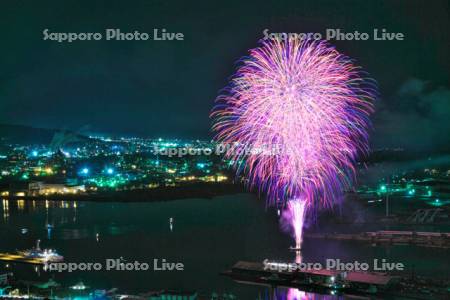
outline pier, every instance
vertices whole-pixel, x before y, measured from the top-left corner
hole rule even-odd
[[[273,262],[253,262],[239,261],[229,270],[222,272],[221,274],[229,277],[238,283],[256,285],[261,285],[273,288],[295,288],[302,291],[327,295],[342,295],[348,297],[374,297],[391,298],[399,297],[403,299],[447,299],[449,282],[420,278],[419,277],[411,278],[393,275],[388,273],[356,271],[345,272],[336,270],[322,269],[295,270],[291,271],[287,269],[282,270],[273,268],[273,266],[287,263]]]
[[[45,264],[46,260],[43,258],[30,258],[23,256],[25,255],[18,254],[4,253],[0,253],[0,261],[13,262],[25,263],[30,264],[36,264],[41,265]]]
[[[377,231],[375,232],[353,233],[347,234],[331,233],[333,234],[313,233],[305,234],[306,237],[311,238],[329,239],[338,240],[351,240],[355,241],[368,242],[372,244],[381,244],[404,245],[414,245],[424,247],[433,247],[437,248],[450,249],[450,233],[428,232],[402,231]]]

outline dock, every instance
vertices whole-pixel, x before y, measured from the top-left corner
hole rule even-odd
[[[274,262],[255,262],[239,261],[229,270],[222,272],[221,274],[229,277],[236,282],[243,284],[260,285],[272,288],[295,288],[302,291],[326,295],[342,295],[346,297],[392,298],[399,297],[403,299],[447,299],[449,282],[435,281],[431,279],[413,279],[389,274],[389,273],[355,271],[344,272],[335,270],[324,269],[298,270],[290,271],[286,269],[282,271],[266,267],[270,264],[275,265],[284,263]]]
[[[0,253],[0,261],[13,262],[25,263],[30,264],[41,265],[45,264],[45,260],[41,258],[29,258],[19,254],[4,253]]]
[[[274,284],[286,286],[302,286],[302,285],[321,290],[332,290],[339,289],[343,287],[349,287],[353,284],[367,285],[367,287],[372,285],[382,289],[398,282],[399,277],[390,275],[386,273],[374,272],[367,272],[349,271],[345,272],[323,268],[319,269],[292,270],[284,269],[280,269],[277,267],[287,263],[277,262],[253,262],[239,261],[230,270],[223,273],[223,275],[227,275],[234,278],[247,279],[251,278],[251,281],[257,281],[262,284],[270,285]]]
[[[428,232],[402,231],[378,231],[374,232],[352,233],[347,234],[343,233],[311,233],[305,234],[305,237],[312,238],[342,240],[348,240],[366,242],[373,244],[409,245],[414,245],[424,247],[428,247],[450,249],[450,233]]]

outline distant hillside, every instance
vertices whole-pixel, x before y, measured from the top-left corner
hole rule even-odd
[[[11,143],[26,144],[50,144],[55,142],[55,139],[64,139],[66,135],[71,142],[74,139],[81,140],[89,139],[82,135],[77,134],[71,131],[64,131],[56,129],[52,129],[36,128],[27,126],[19,125],[4,124],[0,124],[0,139],[4,140]]]

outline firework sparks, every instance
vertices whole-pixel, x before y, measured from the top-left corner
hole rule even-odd
[[[226,151],[225,156],[233,162],[237,172],[245,176],[248,180],[250,187],[256,187],[261,192],[266,193],[269,204],[287,203],[292,212],[292,219],[294,231],[301,236],[304,209],[308,210],[311,206],[331,207],[335,195],[351,184],[353,177],[355,160],[359,154],[367,152],[367,131],[375,90],[373,82],[364,78],[359,68],[352,63],[350,59],[340,53],[324,41],[295,40],[282,41],[272,40],[263,41],[260,46],[250,51],[250,55],[243,59],[229,86],[217,97],[217,103],[212,113],[214,121],[213,129],[216,133],[216,140],[221,143],[236,146]],[[252,151],[236,151],[236,148],[245,146]],[[300,207],[303,215],[297,214]]]
[[[300,250],[301,246],[303,233],[303,227],[305,212],[305,207],[306,201],[304,201],[300,199],[295,199],[288,201],[287,206],[288,204],[288,209],[290,212],[291,217],[290,220],[294,231],[295,241],[296,243],[295,248]]]

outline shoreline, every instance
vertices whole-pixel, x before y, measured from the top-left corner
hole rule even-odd
[[[56,201],[79,201],[102,202],[156,202],[180,200],[198,198],[211,199],[218,196],[237,194],[248,192],[240,185],[227,183],[221,184],[200,183],[198,184],[174,187],[160,187],[152,189],[148,189],[125,191],[109,191],[85,194],[61,194],[30,196],[0,196],[1,199],[15,200]]]

